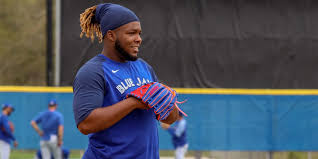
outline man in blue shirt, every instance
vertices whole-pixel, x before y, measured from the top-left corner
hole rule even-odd
[[[14,142],[14,147],[17,147],[18,144],[14,136],[13,135],[13,127],[14,126],[10,125],[10,120],[9,122],[8,118],[14,110],[13,106],[10,104],[3,104],[2,109],[2,113],[0,116],[0,158],[3,159],[9,159],[10,155],[10,145],[13,140]]]
[[[89,137],[89,144],[87,149],[84,154],[83,159],[159,159],[159,152],[157,122],[155,118],[155,114],[152,110],[148,110],[145,104],[133,97],[125,98],[128,93],[147,83],[158,81],[156,76],[151,66],[141,59],[138,59],[138,53],[142,40],[140,36],[141,32],[141,26],[138,17],[130,10],[120,5],[105,3],[87,9],[80,15],[80,23],[82,31],[81,36],[85,34],[93,40],[96,34],[100,42],[103,42],[103,51],[98,55],[94,57],[81,67],[74,80],[73,87],[74,92],[73,109],[75,120],[78,128],[81,132]],[[178,111],[175,107],[164,122],[172,124],[177,119]]]
[[[43,159],[50,159],[52,154],[53,155],[55,159],[61,159],[62,156],[61,151],[61,147],[63,140],[63,133],[64,129],[63,125],[64,121],[63,117],[61,113],[56,111],[57,107],[57,104],[55,100],[51,100],[48,105],[48,110],[40,113],[34,118],[32,119],[31,124],[33,128],[34,128],[41,138],[40,144],[41,152]],[[40,124],[41,130],[38,125],[38,124]]]
[[[169,124],[161,123],[162,128],[168,131],[172,137],[173,147],[174,145],[175,151],[175,158],[178,159],[184,159],[186,153],[188,148],[187,136],[186,131],[186,121],[183,116],[184,115],[180,113],[179,115],[180,115],[177,121],[171,126]]]

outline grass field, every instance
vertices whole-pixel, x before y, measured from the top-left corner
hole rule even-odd
[[[187,159],[194,159],[197,155],[201,154],[202,158],[203,159],[266,159],[266,153],[262,152],[241,152],[237,151],[236,153],[235,151],[224,153],[226,152],[216,151],[212,151],[212,153],[209,151],[204,151],[200,153],[197,151],[189,151],[187,154]],[[308,159],[307,152],[275,152],[273,156],[273,159]],[[35,150],[12,150],[11,154],[10,159],[33,159],[35,154]],[[160,158],[163,159],[173,159],[174,153],[174,151],[170,151],[166,150],[164,151],[160,151]],[[70,157],[69,159],[80,159],[82,154],[83,154],[83,151],[77,150],[71,150]],[[312,152],[311,155],[311,159],[318,159],[318,152]]]

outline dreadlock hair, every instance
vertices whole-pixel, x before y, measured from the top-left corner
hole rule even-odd
[[[101,30],[100,25],[95,19],[95,14],[97,6],[92,6],[94,7],[87,8],[84,12],[80,14],[80,20],[81,32],[80,37],[82,38],[85,33],[85,35],[87,38],[91,38],[92,42],[94,41],[95,37],[94,33],[95,33],[99,40],[99,43],[101,43],[103,39],[102,33]]]

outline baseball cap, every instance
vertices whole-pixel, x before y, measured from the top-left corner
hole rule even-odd
[[[53,100],[50,100],[48,105],[50,106],[54,106],[58,104],[57,103],[55,99],[51,99]]]
[[[10,104],[7,103],[3,104],[2,105],[2,109],[3,109],[10,107],[14,112],[15,108]]]

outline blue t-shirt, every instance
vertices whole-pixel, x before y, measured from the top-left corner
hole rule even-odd
[[[4,115],[5,114],[0,114],[0,140],[4,141],[9,144],[11,144],[12,141],[15,141],[15,139],[10,128],[9,123],[8,116]]]
[[[96,108],[105,107],[115,104],[124,99],[127,94],[142,85],[150,82],[157,81],[156,75],[150,66],[144,61],[140,59],[123,63],[114,61],[101,54],[99,54],[83,65],[76,75],[73,86],[74,92],[73,108],[75,120],[77,125],[82,121]],[[136,109],[112,126],[100,132],[89,134],[89,145],[82,159],[126,159],[130,158],[139,159],[158,159],[159,155],[157,122],[153,110],[148,110]]]
[[[38,114],[33,120],[34,121],[38,124],[40,124],[40,126],[44,134],[43,135],[41,138],[41,139],[46,141],[50,140],[50,136],[53,135],[57,135],[58,133],[58,127],[63,125],[64,123],[63,115],[59,112],[55,111],[51,111],[47,110]]]
[[[172,126],[168,128],[168,132],[172,135],[172,141],[175,149],[176,148],[181,147],[187,144],[187,140],[186,125],[186,121],[183,117],[183,119],[176,121]]]

